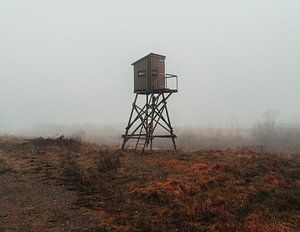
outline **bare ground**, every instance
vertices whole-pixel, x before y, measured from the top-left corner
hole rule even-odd
[[[65,186],[58,183],[52,175],[56,169],[46,164],[38,162],[34,156],[23,156],[11,154],[0,151],[0,159],[5,166],[0,176],[0,231],[24,232],[25,231],[107,231],[102,229],[100,223],[92,219],[88,216],[86,210],[77,206],[78,196],[74,191],[68,191]]]

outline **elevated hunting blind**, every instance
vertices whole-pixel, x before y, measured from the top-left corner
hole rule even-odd
[[[173,132],[167,106],[167,99],[174,93],[178,92],[178,77],[175,75],[165,73],[165,56],[152,53],[132,63],[134,67],[134,89],[135,97],[127,126],[125,132],[122,136],[123,140],[122,149],[124,149],[126,144],[130,139],[136,139],[135,149],[141,149],[144,151],[148,146],[152,151],[153,139],[156,138],[171,138],[175,151],[176,149],[176,145],[175,140],[176,136]],[[169,78],[175,80],[175,86],[171,88],[168,85]],[[143,104],[139,105],[137,104],[138,100],[142,100]]]
[[[164,89],[165,87],[165,56],[160,55],[152,53],[150,53],[150,54],[140,59],[132,64],[134,67],[134,92],[143,91],[145,91],[157,89]]]

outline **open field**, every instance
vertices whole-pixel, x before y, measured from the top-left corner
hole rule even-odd
[[[170,151],[162,150],[141,154],[136,152],[120,150],[70,139],[55,140],[51,139],[37,139],[29,140],[3,136],[0,140],[0,231],[145,231],[288,231],[299,231],[300,225],[300,155],[277,155],[265,153],[261,151],[243,150]]]

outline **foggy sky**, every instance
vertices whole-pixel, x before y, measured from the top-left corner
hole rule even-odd
[[[5,128],[28,127],[37,123],[123,125],[127,122],[133,97],[133,69],[130,63],[152,52],[166,55],[166,71],[179,75],[179,93],[171,97],[168,104],[173,124],[181,126],[207,125],[216,126],[229,126],[233,114],[241,126],[249,126],[259,118],[265,110],[271,109],[280,112],[280,120],[300,123],[300,110],[299,106],[300,90],[300,0],[260,0],[242,1],[238,0],[216,1],[191,1],[158,0],[146,1],[136,0],[122,1],[26,0],[1,0],[0,8],[0,127]]]

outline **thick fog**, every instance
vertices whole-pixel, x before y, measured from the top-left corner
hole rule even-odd
[[[288,123],[300,123],[299,101],[300,95],[300,0],[261,0],[241,1],[237,0],[217,1],[191,1],[159,0],[145,1],[136,0],[128,1],[90,1],[53,0],[49,1],[31,0],[1,0],[0,5],[0,133],[13,133],[32,129],[38,131],[45,125],[55,124],[69,127],[73,125],[91,128],[95,125],[106,128],[124,128],[128,119],[133,98],[133,69],[131,63],[153,51],[166,56],[166,71],[179,75],[179,92],[170,98],[168,105],[173,125],[184,128],[205,127],[236,127],[243,128],[252,127],[267,109],[276,112],[277,120]]]

